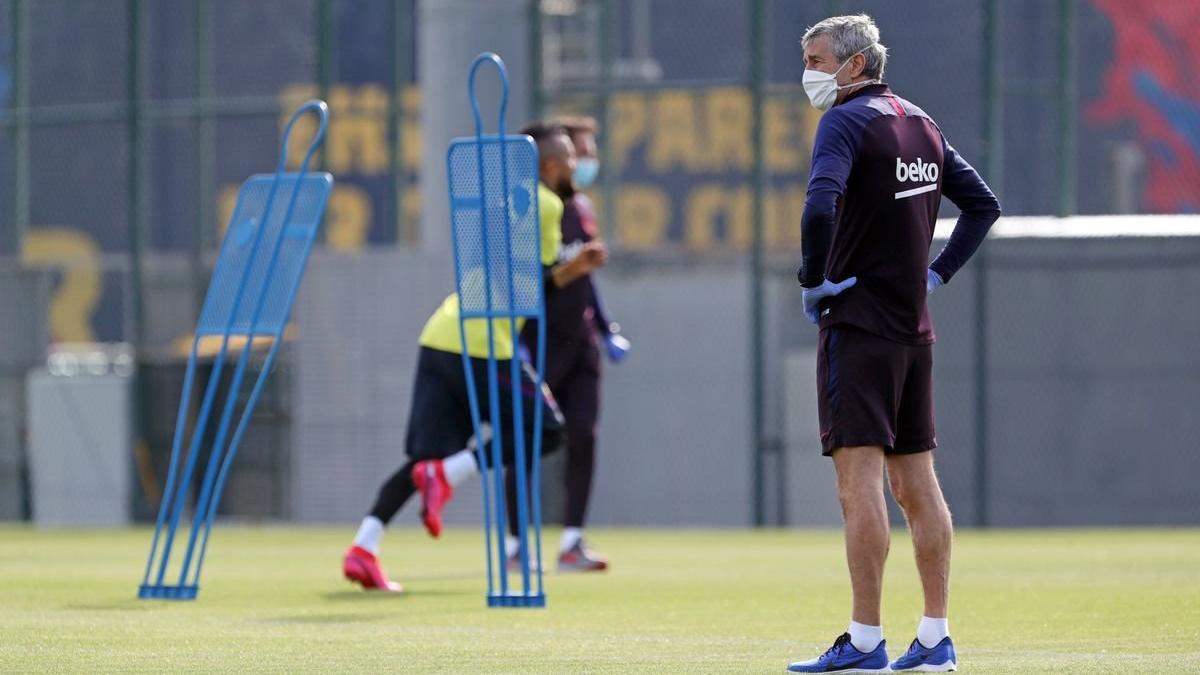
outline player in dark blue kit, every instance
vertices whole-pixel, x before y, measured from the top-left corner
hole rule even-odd
[[[823,452],[834,460],[854,602],[850,627],[820,658],[789,665],[791,672],[947,671],[956,669],[956,656],[947,623],[949,562],[952,538],[952,521],[935,474],[931,450],[935,447],[932,381],[933,329],[925,297],[950,280],[982,242],[1000,212],[998,201],[974,169],[950,146],[935,123],[920,108],[894,95],[882,79],[888,55],[869,16],[831,17],[811,27],[802,38],[806,64],[803,84],[814,106],[825,111],[816,133],[803,224],[801,281],[805,315],[820,327],[818,363],[819,414]],[[908,519],[924,596],[924,615],[907,653],[889,664],[880,621],[882,578],[889,545],[889,529],[884,494],[884,466],[893,494]],[[926,266],[941,196],[946,196],[962,211],[949,242],[930,266]]]

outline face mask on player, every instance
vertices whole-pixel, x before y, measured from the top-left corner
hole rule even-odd
[[[841,86],[837,86],[837,75],[849,62],[852,57],[870,48],[870,46],[853,54],[842,63],[833,74],[808,68],[804,72],[802,81],[806,93],[812,105],[818,110],[825,111],[832,107],[836,99],[838,90],[876,83],[880,80],[874,79]]]
[[[583,157],[577,159],[573,177],[575,185],[580,188],[584,188],[588,187],[594,183],[598,175],[599,167],[598,159],[594,157]]]

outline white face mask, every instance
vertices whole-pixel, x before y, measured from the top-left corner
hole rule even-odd
[[[855,55],[860,54],[871,47],[866,47],[845,60],[833,74],[813,69],[805,69],[802,80],[805,91],[812,105],[818,110],[825,111],[832,107],[836,99],[838,90],[876,83],[880,80],[876,79],[853,83],[842,86],[837,86],[837,75],[849,62]]]

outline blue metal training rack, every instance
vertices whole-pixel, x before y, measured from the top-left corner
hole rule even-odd
[[[282,148],[275,174],[255,175],[243,183],[218,257],[191,348],[178,413],[166,483],[139,595],[142,599],[195,599],[213,520],[236,452],[283,340],[284,330],[332,189],[333,179],[329,173],[307,173],[310,159],[323,140],[328,122],[328,107],[322,100],[305,102],[290,118],[282,137]],[[221,338],[185,456],[183,443],[200,347],[204,338]],[[184,554],[177,561],[179,571],[176,583],[168,583],[176,532],[184,513],[200,456],[207,455],[203,480],[191,514],[191,526]],[[288,139],[295,123],[308,112],[316,113],[320,123],[297,173],[286,173]],[[226,444],[243,380],[256,338],[268,340],[270,347],[230,440]],[[212,445],[205,454],[202,441],[209,426],[223,370],[233,341],[244,342],[232,375]],[[287,200],[285,209],[275,208],[281,194]]]
[[[509,587],[505,550],[507,520],[503,474],[502,419],[499,396],[498,367],[494,343],[497,320],[507,320],[514,351],[519,343],[519,319],[537,319],[538,341],[536,358],[537,388],[541,391],[545,355],[544,300],[540,222],[538,214],[538,150],[529,135],[504,135],[509,86],[507,72],[500,57],[490,52],[479,55],[470,66],[468,93],[475,121],[475,136],[453,139],[447,153],[452,233],[457,290],[460,306],[460,339],[479,463],[482,469],[488,607],[544,607],[546,602],[541,569],[541,523],[540,472],[542,405],[536,407],[527,473],[520,361],[514,352],[510,362],[513,407],[511,411],[513,448],[516,477],[521,588]],[[467,321],[484,321],[487,325],[488,420],[492,428],[489,459],[481,423],[481,414],[466,336]],[[502,86],[496,135],[485,134],[475,87],[476,74],[485,62],[496,65]],[[532,528],[533,558],[529,548]]]

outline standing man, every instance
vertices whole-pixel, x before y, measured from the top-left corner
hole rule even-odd
[[[422,521],[431,536],[437,538],[442,530],[442,509],[452,498],[456,487],[480,473],[477,452],[470,446],[474,432],[462,355],[463,346],[459,328],[459,298],[451,293],[427,321],[419,339],[420,347],[405,445],[408,461],[382,484],[372,508],[363,520],[343,559],[343,576],[368,590],[401,591],[401,585],[387,578],[378,560],[383,531],[392,518],[419,491]],[[522,131],[531,135],[538,146],[540,182],[538,186],[541,261],[544,267],[546,297],[605,263],[607,253],[599,246],[588,247],[569,263],[557,263],[563,202],[547,185],[558,185],[571,177],[574,161],[573,145],[563,129],[540,126]],[[542,407],[542,454],[553,452],[562,443],[563,419],[551,396],[536,387],[533,370],[527,366],[521,371],[525,445],[532,448],[535,410]],[[514,462],[510,362],[516,355],[508,319],[492,319],[493,353],[497,363],[504,467]],[[488,401],[488,320],[474,319],[466,321],[465,339],[479,401]],[[479,406],[483,422],[491,429],[488,405]]]
[[[882,582],[890,535],[884,492],[885,466],[892,493],[909,522],[924,598],[924,613],[907,653],[890,664],[895,671],[953,671],[957,664],[947,622],[949,565],[952,539],[951,517],[934,471],[932,451],[936,446],[931,372],[934,335],[926,295],[949,281],[975,251],[1000,213],[998,201],[977,173],[947,142],[936,125],[920,108],[894,95],[882,80],[888,53],[870,16],[831,17],[809,28],[802,39],[806,68],[802,82],[813,105],[825,112],[816,131],[803,224],[801,281],[805,316],[820,327],[818,365],[819,413],[823,453],[834,459],[854,605],[849,629],[819,658],[789,665],[790,672],[876,672],[890,669],[880,619]],[[962,212],[947,245],[927,269],[926,264],[942,194]]]
[[[608,560],[585,544],[583,530],[594,475],[597,427],[599,418],[601,365],[600,343],[613,363],[621,362],[630,349],[630,343],[621,335],[619,326],[609,321],[603,310],[593,277],[589,273],[565,286],[546,299],[546,357],[544,377],[565,418],[566,440],[565,492],[566,504],[557,568],[559,572],[602,571],[608,569]],[[601,246],[592,203],[581,190],[594,182],[599,170],[595,120],[591,118],[569,118],[556,121],[553,126],[564,128],[571,138],[576,157],[574,173],[558,185],[550,185],[565,204],[561,224],[562,239],[558,262],[565,264],[574,260],[589,247]],[[535,322],[529,322],[522,331],[522,342],[531,354],[536,349],[537,329]],[[514,471],[508,471],[507,492],[510,514],[515,512],[516,488]],[[510,519],[509,553],[510,566],[516,564],[516,519]]]

